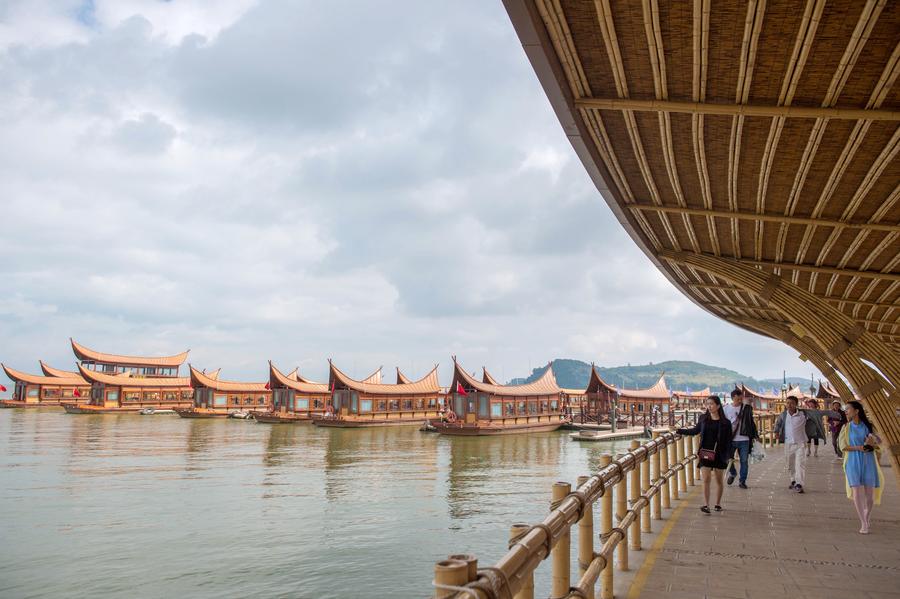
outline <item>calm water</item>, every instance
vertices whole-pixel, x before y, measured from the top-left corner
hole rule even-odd
[[[320,429],[310,425],[266,425],[236,420],[189,420],[171,416],[105,415],[67,415],[61,410],[0,410],[0,597],[188,596],[193,597],[427,597],[433,563],[450,553],[473,552],[489,563],[503,554],[509,525],[516,521],[536,522],[546,514],[552,481],[569,480],[596,468],[601,454],[627,445],[573,442],[563,432],[490,438],[453,438],[421,433],[411,427],[361,430]]]

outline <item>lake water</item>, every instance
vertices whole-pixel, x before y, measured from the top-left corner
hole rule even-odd
[[[538,521],[547,514],[551,484],[596,470],[602,453],[621,451],[629,442],[578,444],[562,432],[485,438],[456,438],[418,432],[414,427],[359,430],[320,429],[310,425],[265,425],[250,421],[181,419],[176,416],[73,415],[51,408],[0,412],[0,597],[302,597],[428,597],[434,562],[452,553],[472,552],[487,566],[504,553],[510,523]]]

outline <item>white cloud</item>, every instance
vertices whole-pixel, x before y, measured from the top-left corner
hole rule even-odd
[[[0,203],[6,225],[0,241],[0,275],[10,293],[0,304],[4,360],[27,369],[40,357],[65,366],[73,362],[66,337],[121,353],[172,353],[191,346],[194,365],[226,368],[227,376],[262,378],[267,357],[323,377],[329,355],[360,376],[382,363],[421,372],[437,361],[447,377],[451,352],[472,368],[485,364],[507,379],[557,356],[613,364],[687,358],[720,364],[757,376],[773,376],[785,365],[806,374],[789,350],[716,320],[683,298],[635,247],[594,189],[550,109],[500,3],[404,3],[192,1],[106,0],[94,2],[9,2],[0,7]]]

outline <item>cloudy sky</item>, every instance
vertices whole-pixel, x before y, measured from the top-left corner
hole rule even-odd
[[[521,375],[554,357],[573,357],[607,366],[684,358],[725,366],[759,378],[811,372],[787,346],[733,328],[700,310],[666,282],[621,229],[585,174],[553,114],[499,1],[442,2],[258,2],[250,0],[55,0],[0,1],[0,205],[4,221],[0,243],[0,336],[4,363],[34,372],[39,357],[64,368],[74,364],[67,338],[117,353],[166,354],[189,348],[196,367],[223,367],[223,377],[262,380],[266,358],[314,377],[326,377],[328,356],[352,375],[398,365],[414,377],[439,361],[446,380],[452,353],[472,370],[485,363],[499,379]]]

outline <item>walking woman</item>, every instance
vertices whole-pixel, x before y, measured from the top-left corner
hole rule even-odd
[[[694,427],[677,429],[678,434],[693,436],[700,434],[699,462],[703,487],[705,503],[700,509],[705,513],[710,514],[709,504],[711,480],[714,479],[716,484],[716,502],[713,509],[718,512],[722,511],[721,503],[724,473],[731,453],[732,427],[730,422],[723,414],[720,397],[712,395],[706,399],[707,411],[701,415]]]
[[[853,500],[861,525],[860,534],[869,534],[870,515],[873,505],[879,505],[884,484],[884,477],[879,465],[876,453],[882,451],[878,445],[880,441],[860,402],[849,401],[846,408],[848,423],[840,432],[839,445],[843,455],[848,497]]]

